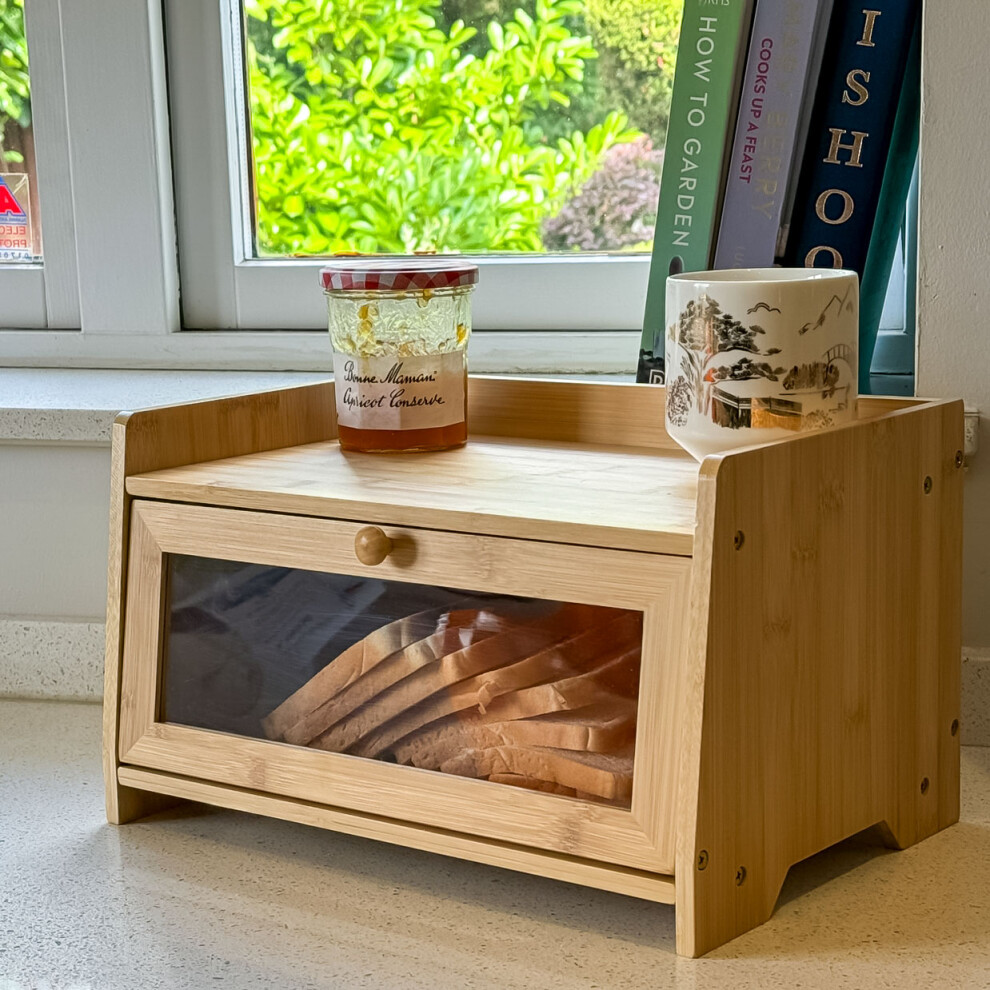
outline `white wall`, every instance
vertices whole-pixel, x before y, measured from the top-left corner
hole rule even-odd
[[[918,311],[919,341],[917,392],[922,396],[962,397],[981,412],[979,451],[969,468],[965,491],[963,643],[970,647],[990,649],[990,430],[986,416],[990,415],[990,121],[990,78],[986,66],[990,29],[989,0],[925,0]]]
[[[101,693],[108,535],[110,446],[0,441],[0,695],[96,700]]]
[[[65,619],[103,621],[106,601],[110,451],[107,446],[80,446],[0,444],[0,615],[29,617],[54,616]]]

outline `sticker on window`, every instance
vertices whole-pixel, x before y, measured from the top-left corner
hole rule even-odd
[[[33,259],[32,244],[32,233],[28,175],[20,173],[1,173],[0,178],[0,262],[29,262]]]

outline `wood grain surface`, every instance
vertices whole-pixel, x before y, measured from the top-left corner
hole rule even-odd
[[[260,814],[408,847],[624,894],[659,903],[674,904],[674,880],[672,876],[552,853],[475,836],[303,801],[291,800],[254,790],[242,789],[130,767],[121,767],[119,773],[121,785],[255,814]]]
[[[882,824],[892,845],[907,846],[958,820],[959,738],[951,730],[959,711],[961,535],[962,402],[915,404],[853,426],[708,459],[702,469],[687,675],[677,865],[678,952],[700,955],[769,918],[789,866],[872,825]]]
[[[133,790],[119,784],[117,773],[121,662],[123,654],[131,497],[126,492],[125,479],[131,474],[329,438],[337,434],[332,386],[317,385],[275,390],[262,393],[121,413],[112,427],[108,571],[102,750],[107,818],[117,824],[151,813],[166,803],[144,790]]]
[[[684,452],[589,446],[563,442],[473,437],[465,447],[443,452],[386,455],[345,452],[334,442],[317,443],[132,476],[126,482],[130,496],[294,514],[339,518],[528,539],[690,555],[693,543],[698,464]]]
[[[699,956],[768,918],[790,865],[867,827],[879,825],[891,845],[906,847],[958,819],[960,602],[961,586],[962,404],[954,402],[864,397],[855,424],[693,461],[663,431],[663,388],[472,377],[469,389],[471,440],[463,450],[418,455],[343,455],[335,443],[332,384],[133,414],[114,426],[104,754],[109,819],[120,822],[149,812],[170,795],[282,817],[658,900],[677,900],[677,952]],[[182,553],[512,594],[643,609],[644,631],[632,810],[273,742],[155,721],[163,554]],[[353,538],[366,525],[379,525],[394,549],[375,567],[356,559]],[[157,499],[139,504],[131,532],[131,499]]]
[[[137,500],[133,505],[133,579],[128,588],[129,627],[123,684],[121,762],[378,814],[391,814],[399,806],[410,820],[559,852],[672,874],[680,708],[678,701],[690,561],[680,557],[577,546],[544,546],[531,542],[448,532],[385,528],[396,549],[379,565],[362,565],[354,555],[354,538],[362,523]],[[506,786],[276,742],[155,721],[161,648],[159,630],[165,554],[174,553],[299,568],[642,611],[643,633],[633,792],[630,811],[512,787],[512,801],[505,799]]]

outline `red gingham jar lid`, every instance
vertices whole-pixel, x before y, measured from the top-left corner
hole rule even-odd
[[[432,255],[419,258],[384,258],[369,256],[358,256],[336,259],[320,271],[321,283],[325,291],[357,290],[362,291],[376,290],[395,291],[449,288],[476,284],[478,280],[478,266],[459,260]]]

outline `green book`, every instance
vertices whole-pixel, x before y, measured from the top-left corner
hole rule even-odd
[[[664,382],[665,281],[669,274],[709,269],[716,241],[724,172],[738,108],[738,91],[747,49],[752,15],[753,0],[685,0],[675,71],[655,233],[637,375],[637,382]]]
[[[904,217],[919,146],[921,53],[920,48],[920,16],[914,27],[904,78],[893,127],[890,147],[881,187],[876,215],[860,285],[859,394],[871,394],[871,367],[892,265]]]

